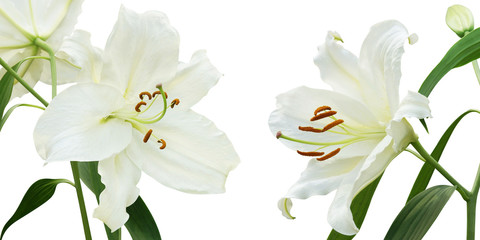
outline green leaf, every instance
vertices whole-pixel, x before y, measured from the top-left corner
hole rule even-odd
[[[3,117],[3,114],[6,107],[10,100],[14,84],[14,78],[10,73],[6,72],[2,78],[0,80],[0,117]],[[18,63],[11,68],[15,71],[17,71],[21,63]]]
[[[161,240],[160,234],[154,219],[140,195],[133,204],[127,208],[127,212],[129,215],[129,219],[126,223],[125,226],[129,232],[133,240]],[[101,182],[101,178],[98,172],[98,162],[79,162],[80,177],[85,184],[96,196],[98,202],[100,194],[105,187]],[[107,234],[109,240],[120,239],[120,230],[116,231],[112,236],[110,229],[106,226],[105,226]]]
[[[425,163],[420,171],[408,197],[407,202],[411,200],[414,196],[426,189],[435,169],[434,167],[427,163]],[[444,150],[454,130],[460,121],[468,114],[473,112],[480,113],[475,110],[469,110],[462,114],[449,126],[440,139],[431,154],[432,157],[438,161],[439,161]]]
[[[25,194],[13,216],[9,219],[3,228],[2,232],[0,236],[0,240],[2,239],[5,233],[10,226],[20,219],[36,209],[42,205],[50,199],[53,195],[59,183],[67,183],[73,185],[69,180],[63,179],[40,179],[31,185]]]
[[[359,229],[363,223],[365,217],[368,210],[369,206],[378,184],[382,176],[381,174],[376,180],[371,183],[365,188],[354,198],[350,207],[351,209],[354,221]],[[349,236],[341,234],[334,230],[333,229],[329,235],[327,240],[348,240],[353,239],[356,235]]]
[[[440,185],[428,189],[417,195],[409,202],[405,206],[398,215],[392,224],[385,238],[387,240],[401,240],[405,239],[414,240],[421,240],[438,216],[454,192],[456,188],[452,186],[446,186]]]
[[[428,97],[433,90],[436,85],[451,69],[459,67],[464,65],[480,57],[480,28],[478,28],[473,31],[456,42],[447,52],[443,58],[438,64],[431,72],[424,81],[420,88],[418,92]]]
[[[127,208],[127,213],[131,216],[125,225],[131,236],[133,240],[150,240],[148,239],[157,240],[161,240],[160,234],[156,224],[148,208],[144,202],[141,197],[138,197],[134,204],[133,204]]]

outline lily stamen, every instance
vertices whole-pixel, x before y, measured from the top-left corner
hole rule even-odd
[[[160,149],[165,149],[166,145],[166,141],[162,139],[160,139],[156,142],[163,144],[160,146]]]
[[[340,152],[340,150],[342,149],[338,148],[336,149],[331,152],[320,158],[318,158],[315,160],[322,161],[326,160],[336,155]]]
[[[329,111],[321,113],[320,113],[317,115],[316,115],[310,119],[310,121],[314,121],[322,119],[328,117],[335,115],[338,112],[334,111]]]
[[[177,106],[180,102],[181,101],[177,98],[175,99],[171,102],[170,107],[173,109],[176,104]]]
[[[141,112],[140,107],[143,105],[147,105],[146,102],[142,101],[138,103],[135,107],[135,111],[137,112]]]
[[[317,152],[313,151],[309,152],[305,152],[297,150],[297,153],[303,156],[320,156],[324,155],[324,152]]]
[[[149,101],[150,100],[152,99],[152,95],[148,92],[144,91],[146,92],[141,92],[139,95],[139,97],[142,101],[145,95],[146,97],[147,95]]]
[[[318,113],[319,112],[329,110],[330,110],[332,109],[328,106],[320,106],[322,107],[318,107],[314,112],[314,115],[317,115]]]
[[[146,143],[149,139],[153,131],[151,128],[145,135],[143,139],[143,142]]]
[[[302,131],[306,131],[310,132],[319,133],[323,132],[323,129],[319,129],[312,127],[305,127],[299,126],[298,129]]]
[[[335,121],[328,124],[322,129],[322,132],[328,131],[330,129],[340,124],[344,123],[344,120],[340,119],[336,120]]]

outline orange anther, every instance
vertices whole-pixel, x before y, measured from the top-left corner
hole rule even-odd
[[[320,156],[324,155],[324,152],[314,152],[316,151],[308,152],[304,152],[297,150],[297,153],[303,156]]]
[[[341,149],[339,148],[336,149],[322,157],[321,158],[317,158],[318,161],[323,161],[328,159],[334,156],[339,153]]]
[[[141,112],[140,107],[143,105],[147,105],[146,102],[142,101],[140,102],[135,106],[135,110],[138,112]]]
[[[139,94],[139,98],[142,100],[144,99],[142,98],[146,95],[149,99],[150,101],[152,99],[152,95],[148,92],[142,92]]]
[[[180,102],[181,101],[177,98],[172,101],[170,106],[172,107],[170,108],[174,108],[174,106],[179,104]]]
[[[162,139],[160,139],[156,142],[163,144],[160,146],[160,149],[165,149],[166,145],[166,141]]]
[[[149,139],[153,131],[151,128],[146,134],[143,139],[143,142],[146,143]]]
[[[318,113],[318,112],[327,110],[331,110],[332,109],[328,106],[320,106],[322,107],[318,107],[314,112],[314,115],[317,115]]]
[[[329,111],[321,113],[317,115],[316,115],[310,119],[310,121],[314,121],[335,115],[338,112],[334,111]]]
[[[322,132],[328,131],[330,129],[338,125],[343,123],[345,121],[341,119],[337,119],[339,120],[336,120],[326,125],[322,130]]]
[[[323,132],[322,129],[319,129],[311,127],[305,127],[299,126],[298,129],[302,131],[306,131],[318,133]]]

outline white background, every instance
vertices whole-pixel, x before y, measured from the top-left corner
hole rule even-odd
[[[322,44],[328,30],[338,31],[345,42],[344,47],[358,55],[360,47],[371,25],[386,19],[396,19],[404,23],[411,33],[418,33],[419,42],[412,46],[407,45],[402,67],[401,95],[408,89],[416,91],[428,74],[458,38],[445,24],[444,18],[447,7],[458,2],[467,6],[480,21],[480,2],[459,1],[414,1],[270,1],[248,0],[239,1],[201,0],[150,1],[136,0],[122,2],[127,7],[137,11],[156,10],[165,12],[181,35],[181,60],[187,61],[196,49],[206,49],[211,60],[225,76],[194,109],[212,120],[229,136],[242,160],[241,164],[231,173],[227,182],[227,193],[220,195],[194,195],[178,192],[165,187],[143,174],[139,186],[141,194],[154,216],[163,238],[168,240],[207,239],[215,240],[232,239],[296,239],[309,240],[326,239],[331,229],[326,220],[328,208],[335,194],[294,201],[292,214],[298,218],[294,221],[283,218],[276,206],[277,201],[297,179],[309,160],[285,147],[272,136],[267,123],[268,117],[275,107],[275,96],[290,89],[302,85],[318,88],[328,88],[320,81],[319,72],[312,60],[318,45]],[[20,109],[15,111],[0,134],[0,227],[4,224],[13,213],[26,190],[35,181],[41,178],[72,178],[68,163],[54,163],[43,167],[44,161],[36,154],[32,139],[32,130],[41,111],[34,109]],[[480,108],[480,87],[475,78],[471,64],[448,73],[430,96],[433,118],[429,120],[430,134],[426,134],[415,119],[411,122],[427,150],[431,151],[442,133],[455,118],[469,108]],[[356,239],[383,239],[391,223],[404,204],[422,162],[407,153],[403,153],[388,167],[375,195],[364,224]],[[7,231],[4,240],[25,239],[84,239],[74,188],[60,184],[54,197],[42,207],[15,224]],[[446,150],[441,161],[445,168],[467,188],[471,187],[480,159],[478,152],[479,116],[471,115],[461,122]],[[85,0],[77,27],[91,32],[94,44],[102,48],[113,25],[121,2]],[[456,192],[424,239],[465,239],[465,203]],[[94,239],[106,239],[101,221],[90,217]],[[84,187],[89,215],[97,205],[93,195]],[[431,184],[448,184],[439,174],[435,174]],[[14,103],[36,102],[31,96],[15,99]],[[50,95],[48,86],[40,84],[36,88],[46,96]],[[124,239],[130,239],[124,228]]]

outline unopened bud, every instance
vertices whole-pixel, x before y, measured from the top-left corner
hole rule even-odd
[[[474,29],[474,19],[471,11],[467,8],[461,5],[454,5],[449,7],[447,11],[446,18],[446,22],[449,28],[457,34],[461,38],[463,37]]]

